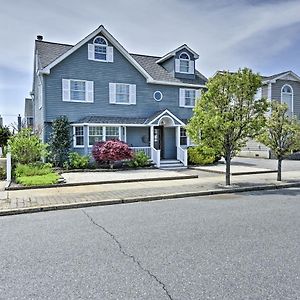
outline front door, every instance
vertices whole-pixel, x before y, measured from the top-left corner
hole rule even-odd
[[[163,126],[155,126],[154,129],[154,148],[161,151],[161,158],[164,158],[164,152],[163,135]]]

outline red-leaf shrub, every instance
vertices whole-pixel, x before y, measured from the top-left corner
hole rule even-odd
[[[113,162],[122,160],[127,159],[132,159],[133,155],[132,151],[127,144],[121,141],[117,140],[108,140],[110,141],[103,142],[99,142],[95,143],[92,149],[92,153],[94,160],[100,163],[103,162]]]

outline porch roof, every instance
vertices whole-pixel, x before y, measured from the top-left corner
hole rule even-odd
[[[73,123],[76,124],[109,124],[132,125],[157,125],[158,119],[161,117],[168,116],[174,120],[174,124],[178,125],[182,125],[186,124],[187,119],[181,119],[169,111],[170,110],[164,109],[166,110],[162,110],[158,111],[151,115],[147,117],[115,117],[105,116],[86,116]]]

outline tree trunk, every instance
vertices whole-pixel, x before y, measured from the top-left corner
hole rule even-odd
[[[230,179],[230,175],[231,159],[230,154],[227,154],[225,158],[226,164],[226,185],[230,185],[231,184]]]
[[[282,158],[279,158],[278,161],[278,168],[277,177],[277,181],[281,181],[281,176],[282,162]]]

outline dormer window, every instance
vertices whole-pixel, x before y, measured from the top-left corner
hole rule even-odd
[[[182,52],[176,60],[175,58],[175,73],[190,74],[194,74],[194,61],[192,60],[191,59],[190,55],[186,52]]]
[[[94,37],[93,44],[88,44],[88,59],[91,60],[103,62],[113,62],[113,47],[109,46],[107,41],[104,37],[100,36]]]
[[[180,63],[180,73],[189,73],[189,66],[190,58],[188,54],[184,52],[182,53],[181,53],[179,57]]]

